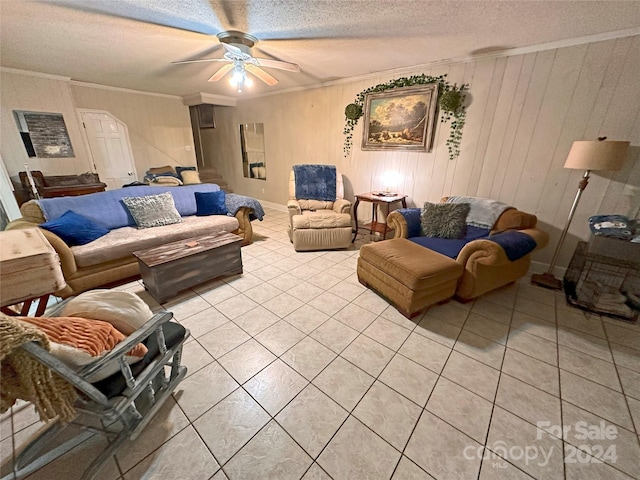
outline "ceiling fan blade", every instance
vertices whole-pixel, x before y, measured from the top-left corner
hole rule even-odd
[[[171,64],[187,64],[191,63],[212,62],[229,62],[229,60],[223,58],[221,59],[199,59],[195,60],[177,61],[171,62]]]
[[[300,72],[300,69],[298,65],[293,63],[276,60],[267,59],[263,58],[257,58],[253,57],[257,60],[259,66],[263,67],[272,68],[294,72]]]
[[[258,67],[254,65],[246,63],[245,66],[246,71],[250,72],[258,78],[269,86],[273,86],[277,84],[278,80],[265,71]]]
[[[234,65],[230,63],[221,67],[214,75],[210,77],[208,81],[210,82],[214,82],[218,81],[224,77],[229,71],[233,69]]]

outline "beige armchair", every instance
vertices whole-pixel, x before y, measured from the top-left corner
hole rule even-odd
[[[289,180],[289,200],[287,205],[290,219],[288,230],[289,237],[296,251],[305,251],[348,248],[351,243],[352,230],[351,209],[351,202],[344,199],[344,188],[342,176],[336,169],[336,197],[334,201],[299,198],[296,193],[296,182],[294,169],[292,169]]]

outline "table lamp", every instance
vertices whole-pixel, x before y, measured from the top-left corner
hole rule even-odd
[[[554,277],[553,272],[555,265],[581,196],[588,183],[590,172],[594,170],[608,170],[613,171],[620,170],[626,157],[628,147],[630,142],[622,141],[606,141],[606,137],[599,137],[597,141],[575,141],[572,146],[563,168],[586,170],[578,185],[578,189],[566,222],[547,272],[542,274],[534,274],[531,279],[532,283],[548,288],[562,290],[562,282]]]

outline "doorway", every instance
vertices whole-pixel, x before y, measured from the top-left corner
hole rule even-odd
[[[107,184],[109,189],[115,189],[138,180],[135,166],[127,126],[109,113],[105,111],[99,111],[78,109],[86,141],[93,166],[101,181]]]

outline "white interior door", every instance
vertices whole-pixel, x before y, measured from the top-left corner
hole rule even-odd
[[[87,140],[95,168],[102,181],[107,184],[109,189],[120,188],[124,185],[136,181],[137,177],[126,126],[113,117],[106,113],[92,112],[81,112],[81,117],[85,131]]]

